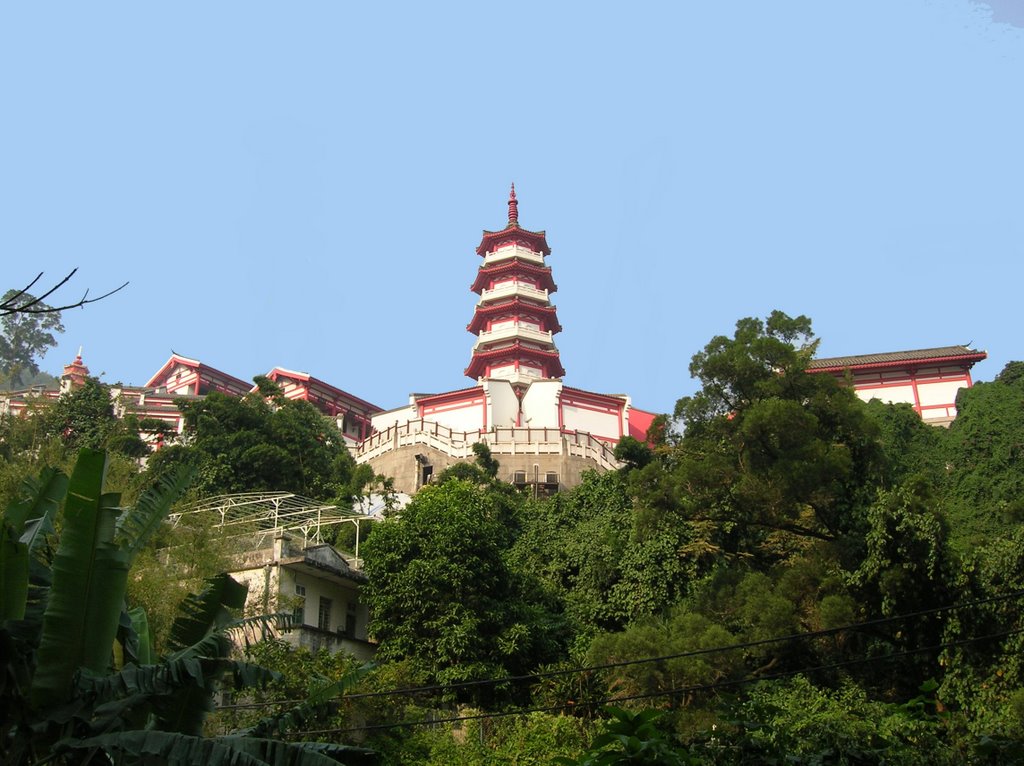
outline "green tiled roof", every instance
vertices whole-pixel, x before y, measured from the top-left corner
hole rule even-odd
[[[830,369],[841,369],[868,366],[892,366],[908,362],[941,361],[963,361],[972,363],[986,359],[987,353],[983,351],[978,351],[962,345],[862,355],[822,358],[812,359],[807,369],[811,371]]]

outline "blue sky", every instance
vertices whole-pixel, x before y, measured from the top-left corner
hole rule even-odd
[[[43,269],[52,280],[76,266],[75,288],[98,292],[131,281],[116,297],[64,315],[67,331],[41,366],[55,372],[83,345],[87,364],[109,382],[144,383],[174,350],[246,379],[278,365],[303,370],[387,408],[401,405],[409,393],[461,388],[473,338],[467,333],[480,230],[504,225],[508,184],[516,181],[522,226],[547,230],[563,333],[556,337],[570,386],[631,394],[635,405],[663,412],[696,387],[687,372],[690,356],[716,334],[730,333],[737,318],[780,310],[812,317],[825,356],[970,343],[990,353],[975,378],[991,379],[1008,360],[1024,358],[1017,309],[1024,270],[1024,14],[1012,0],[862,0],[851,2],[380,4],[177,3],[4,4],[0,17],[0,240],[5,288],[19,286]]]

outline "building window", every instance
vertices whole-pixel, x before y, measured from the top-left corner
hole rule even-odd
[[[305,624],[305,616],[304,609],[305,605],[306,587],[296,583],[295,590],[297,598],[297,603],[293,609],[292,616],[292,623],[297,626]]]
[[[331,599],[324,597],[320,597],[319,601],[318,618],[318,627],[322,630],[330,630],[331,614]]]
[[[347,606],[345,634],[348,638],[355,638],[357,623],[357,608],[355,603],[349,602]]]

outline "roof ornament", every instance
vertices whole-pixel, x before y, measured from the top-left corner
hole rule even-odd
[[[509,227],[518,227],[518,205],[515,192],[514,181],[511,185],[510,194],[508,204],[509,211],[508,220]]]

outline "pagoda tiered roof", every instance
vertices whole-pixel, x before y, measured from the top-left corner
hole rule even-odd
[[[483,326],[489,317],[508,312],[540,314],[547,317],[551,326],[549,330],[553,333],[561,332],[562,328],[558,321],[556,308],[549,304],[545,305],[521,300],[519,296],[507,301],[482,305],[477,307],[472,320],[467,326],[467,331],[478,335],[484,328]]]
[[[486,288],[489,281],[500,276],[523,274],[535,277],[538,281],[540,289],[546,289],[550,293],[557,291],[557,286],[553,280],[551,268],[530,263],[515,257],[509,260],[493,266],[481,266],[470,289],[474,292],[479,293]]]
[[[488,252],[494,251],[499,245],[507,243],[515,243],[520,244],[532,251],[550,255],[550,249],[546,242],[546,234],[544,230],[535,232],[520,227],[518,223],[518,205],[514,185],[512,184],[508,205],[509,209],[508,224],[505,228],[499,231],[492,231],[484,230],[481,242],[475,252],[484,257]]]
[[[499,245],[510,242],[520,244],[532,251],[550,255],[551,251],[546,242],[546,231],[535,232],[524,229],[517,225],[507,227],[500,231],[495,232],[484,230],[481,242],[477,247],[476,252],[482,256],[497,249]]]
[[[538,375],[545,378],[559,378],[565,374],[551,336],[561,330],[554,307],[550,303],[549,294],[557,290],[550,267],[544,266],[544,256],[550,253],[544,232],[531,232],[518,226],[518,204],[513,183],[508,200],[508,226],[500,232],[486,232],[477,253],[484,255],[507,243],[517,245],[497,258],[484,260],[470,289],[481,296],[467,330],[479,336],[465,374],[475,380],[500,370],[499,378],[507,374],[520,386],[524,385],[519,365],[525,362],[526,376]],[[491,327],[488,322],[500,317],[500,327]],[[527,258],[524,250],[534,254]]]
[[[466,375],[475,379],[481,376],[488,361],[501,358],[517,359],[530,359],[547,364],[549,377],[561,377],[565,375],[565,371],[560,361],[559,352],[555,349],[547,350],[524,345],[521,341],[515,340],[510,344],[495,348],[484,349],[474,352],[470,364],[465,371]]]

